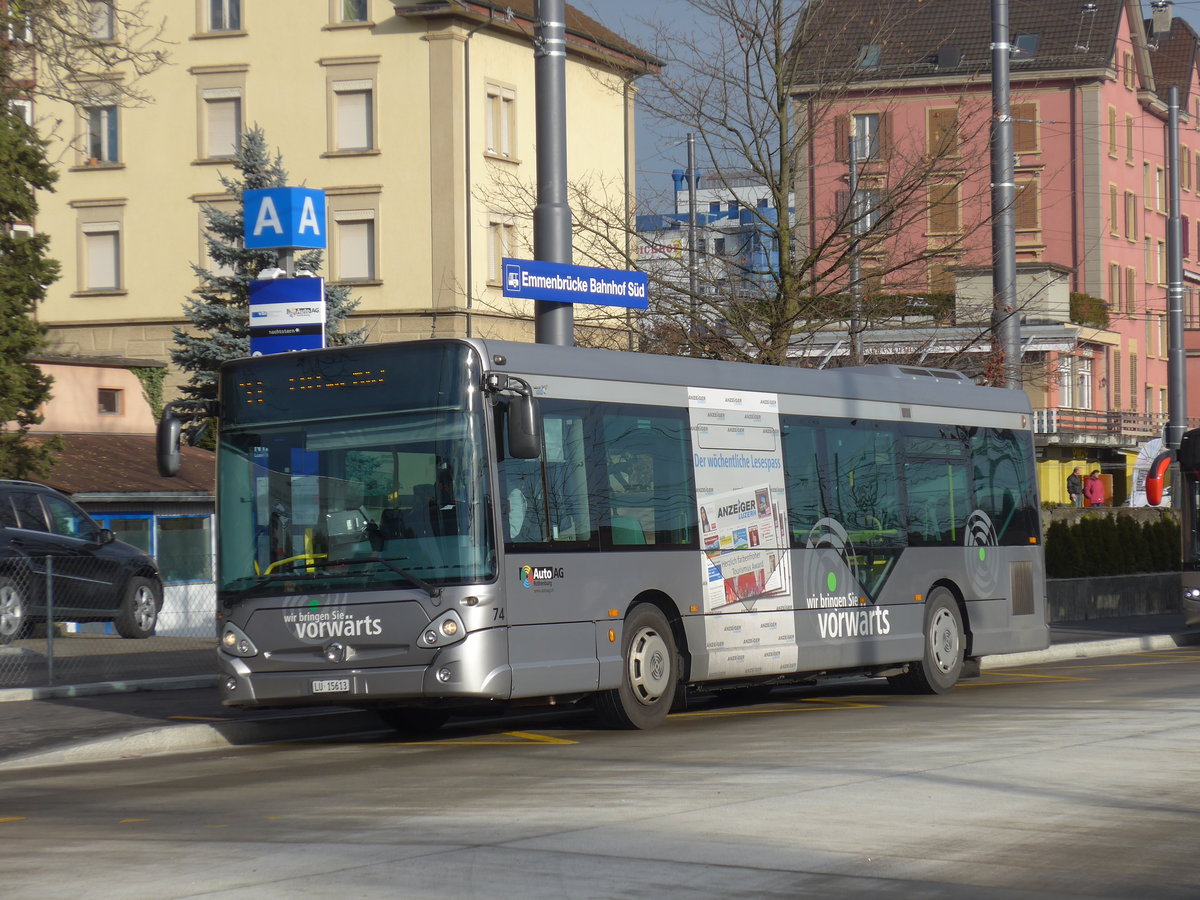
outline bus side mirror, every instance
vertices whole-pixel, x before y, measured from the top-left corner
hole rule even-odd
[[[528,394],[513,397],[509,400],[507,410],[507,434],[508,450],[511,457],[521,459],[537,459],[541,454],[541,425],[539,408],[536,398]]]
[[[1163,495],[1165,478],[1171,464],[1174,460],[1176,454],[1172,451],[1164,451],[1157,456],[1151,464],[1147,473],[1145,483],[1145,491],[1147,503],[1152,506],[1157,506],[1161,503]]]
[[[1181,471],[1193,479],[1200,478],[1200,429],[1194,429],[1185,433],[1182,437],[1177,455],[1180,465]]]
[[[183,422],[168,412],[164,412],[157,429],[157,463],[159,475],[163,477],[175,477],[178,473],[180,466],[180,439]]]

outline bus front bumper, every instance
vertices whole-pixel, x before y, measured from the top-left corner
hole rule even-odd
[[[363,707],[416,701],[505,700],[511,695],[512,681],[506,630],[501,628],[475,632],[459,643],[442,649],[428,665],[416,666],[323,668],[292,671],[254,671],[253,660],[228,655],[218,650],[219,687],[223,705],[245,708],[330,705]]]

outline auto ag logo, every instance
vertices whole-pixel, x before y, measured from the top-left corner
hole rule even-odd
[[[543,588],[541,589],[553,588],[553,581],[564,578],[564,568],[556,567],[523,565],[519,571],[519,579],[524,588],[528,589]]]
[[[521,567],[520,572],[520,579],[523,586],[528,589],[533,587],[533,566],[526,565]]]

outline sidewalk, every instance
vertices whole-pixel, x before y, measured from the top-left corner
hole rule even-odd
[[[213,675],[200,676],[150,679],[55,688],[0,690],[0,762],[4,769],[144,756],[157,753],[195,751],[238,745],[304,739],[377,730],[382,726],[373,713],[341,708],[310,708],[294,710],[241,711],[220,705]],[[1186,630],[1179,614],[1092,620],[1051,626],[1051,646],[1043,651],[983,658],[982,669],[1032,665],[1063,659],[1097,657],[1200,644],[1200,629]]]

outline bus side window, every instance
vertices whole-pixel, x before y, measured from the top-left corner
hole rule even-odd
[[[815,421],[788,416],[781,422],[785,486],[792,545],[804,547],[816,522],[825,515],[821,492],[818,451],[819,434]]]

